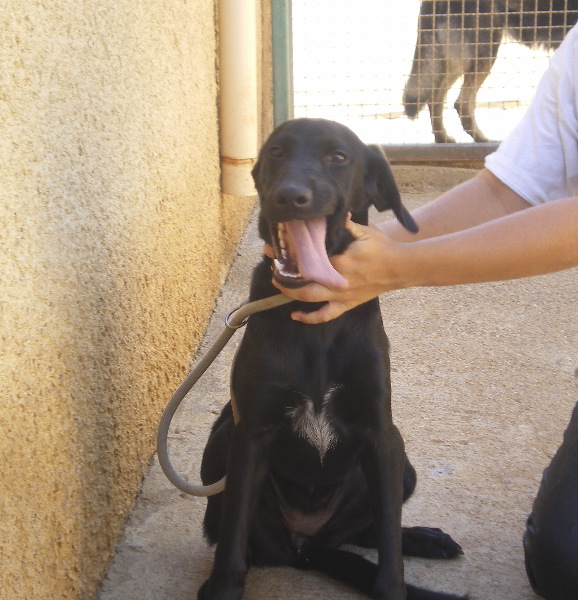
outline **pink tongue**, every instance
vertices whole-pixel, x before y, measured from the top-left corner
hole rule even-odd
[[[294,220],[284,223],[287,239],[289,246],[296,255],[299,271],[303,279],[315,281],[324,284],[337,287],[347,287],[347,282],[332,266],[327,255],[325,244],[326,232],[326,217],[322,217],[306,221]]]

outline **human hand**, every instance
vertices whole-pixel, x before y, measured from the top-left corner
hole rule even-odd
[[[294,299],[307,302],[327,302],[321,308],[313,312],[295,311],[291,315],[294,320],[309,324],[317,324],[334,319],[349,310],[376,297],[383,292],[403,286],[393,269],[388,268],[389,264],[399,264],[389,255],[397,250],[400,245],[394,242],[376,227],[359,225],[348,219],[345,225],[355,239],[343,254],[333,256],[329,259],[333,266],[347,281],[347,287],[335,287],[312,282],[298,288],[286,288],[273,279],[273,284],[284,294]],[[264,253],[272,258],[274,250],[265,244]]]

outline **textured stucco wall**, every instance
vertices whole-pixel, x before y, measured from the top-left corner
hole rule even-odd
[[[181,379],[199,341],[252,202],[220,196],[219,170],[215,12],[213,0],[84,0],[11,0],[0,14],[0,308],[1,312],[0,385],[0,596],[3,600],[92,598],[154,447],[154,430],[162,408]]]

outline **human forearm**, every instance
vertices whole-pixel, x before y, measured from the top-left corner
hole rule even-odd
[[[416,235],[410,232],[393,219],[378,227],[393,240],[403,242],[413,242],[470,228],[485,222],[497,219],[529,207],[528,203],[504,184],[488,170],[484,169],[474,177],[451,189],[432,202],[415,210],[412,214],[420,229]]]
[[[398,244],[398,263],[403,271],[398,277],[399,281],[394,285],[400,287],[423,286],[437,286],[521,278],[560,270],[578,265],[578,198],[569,198],[514,213],[502,218],[462,231],[409,244]],[[386,278],[396,279],[384,274],[384,287]]]

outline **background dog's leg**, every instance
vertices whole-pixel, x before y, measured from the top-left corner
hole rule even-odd
[[[455,139],[447,133],[443,119],[443,115],[448,91],[460,75],[456,73],[443,78],[439,83],[439,85],[432,90],[431,100],[428,104],[432,129],[436,143],[455,143]]]
[[[489,140],[484,134],[478,126],[475,117],[476,99],[478,91],[489,73],[475,72],[470,72],[465,74],[461,90],[454,106],[459,116],[464,131],[470,135],[474,141],[479,143],[488,142]]]
[[[454,105],[465,132],[471,136],[475,142],[485,142],[490,141],[478,127],[475,117],[476,99],[479,90],[490,73],[496,58],[503,33],[501,28],[495,29],[490,25],[490,30],[480,32],[475,45],[468,51],[474,57],[468,67],[464,69],[464,78],[460,93]]]

